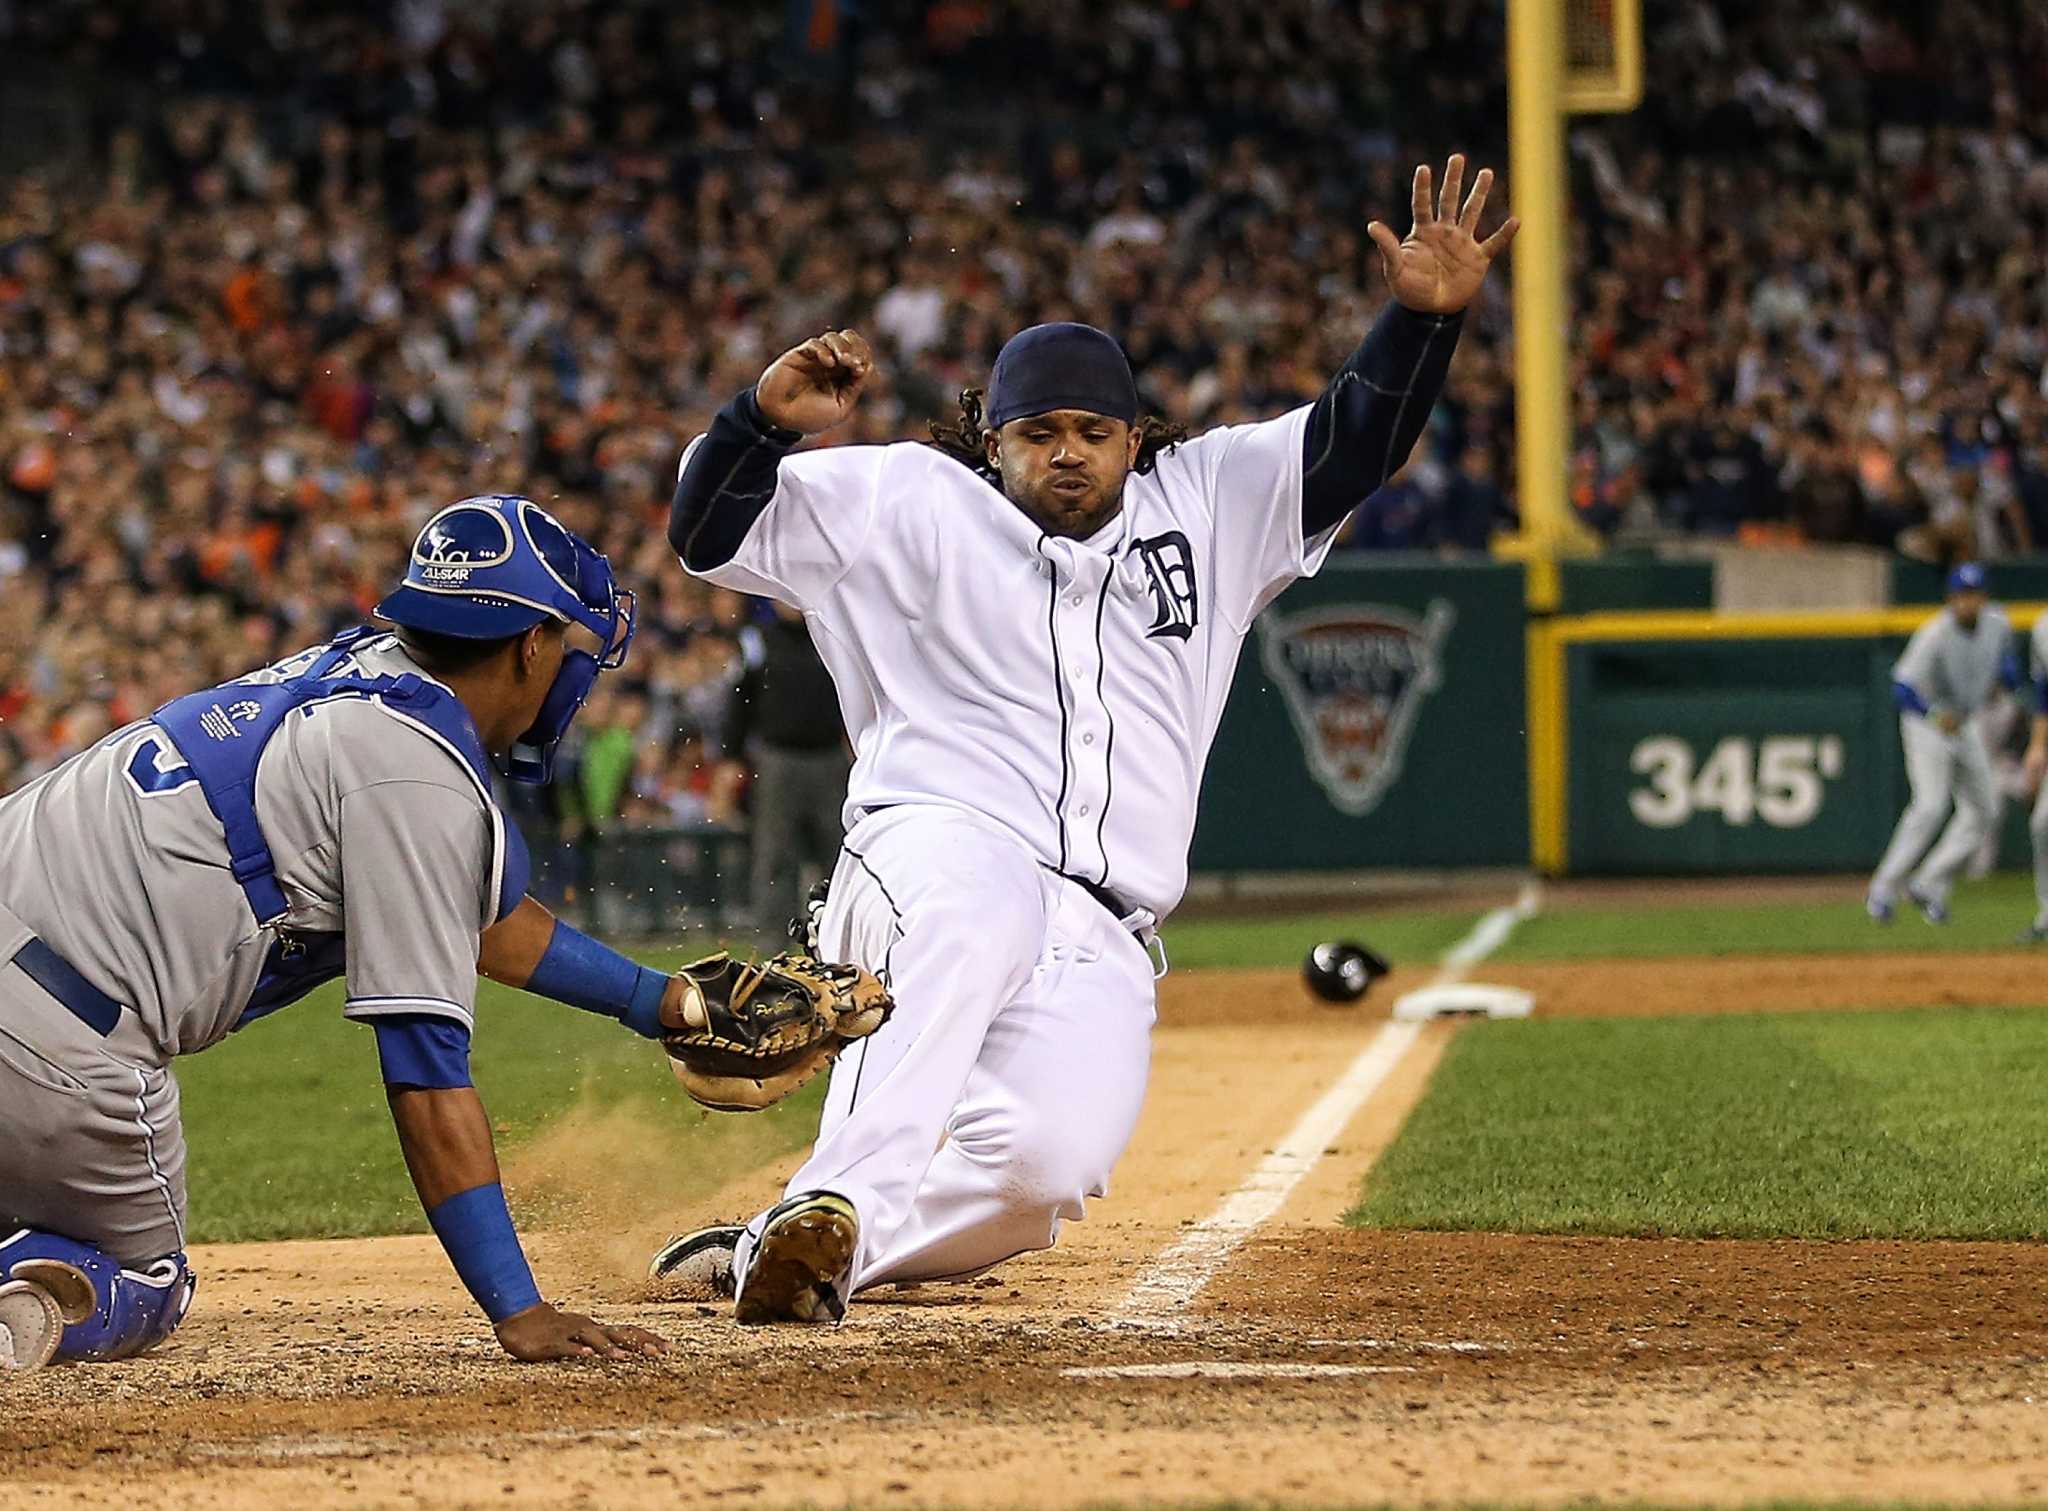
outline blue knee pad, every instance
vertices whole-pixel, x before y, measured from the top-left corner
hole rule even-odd
[[[141,1269],[126,1268],[97,1246],[39,1229],[21,1229],[0,1239],[0,1279],[22,1279],[41,1286],[55,1297],[67,1323],[55,1356],[60,1360],[114,1360],[141,1353],[169,1336],[184,1318],[197,1284],[182,1252],[160,1258]]]

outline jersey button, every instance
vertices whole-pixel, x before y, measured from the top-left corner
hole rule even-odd
[[[1091,810],[1090,806],[1084,804],[1078,809],[1079,816],[1083,818],[1090,816]]]
[[[1091,746],[1094,742],[1094,737],[1092,733],[1088,733],[1083,735],[1082,743],[1086,746]]]
[[[1069,598],[1070,607],[1081,607],[1084,601],[1083,596],[1079,595],[1075,595]]]

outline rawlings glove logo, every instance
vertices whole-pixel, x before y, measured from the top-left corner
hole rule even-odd
[[[1451,602],[1434,599],[1422,619],[1389,607],[1341,605],[1288,614],[1267,614],[1258,620],[1263,664],[1280,689],[1315,780],[1340,811],[1354,818],[1372,812],[1398,777],[1423,696],[1439,686],[1442,649],[1456,617]]]

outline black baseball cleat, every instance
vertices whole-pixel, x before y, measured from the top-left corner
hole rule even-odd
[[[734,1300],[736,1292],[734,1264],[736,1245],[746,1230],[741,1224],[707,1226],[672,1239],[654,1255],[649,1268],[649,1278],[661,1283],[664,1299],[705,1302]]]
[[[817,1191],[790,1197],[770,1211],[736,1299],[735,1320],[749,1326],[784,1322],[835,1323],[844,1317],[850,1271],[859,1242],[858,1215],[850,1202],[833,1192]]]

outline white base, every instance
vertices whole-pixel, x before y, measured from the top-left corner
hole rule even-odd
[[[1405,993],[1393,1004],[1392,1017],[1398,1021],[1424,1021],[1447,1016],[1482,1016],[1494,1019],[1527,1018],[1533,1010],[1534,1000],[1530,993],[1516,988],[1462,982],[1422,988]]]

